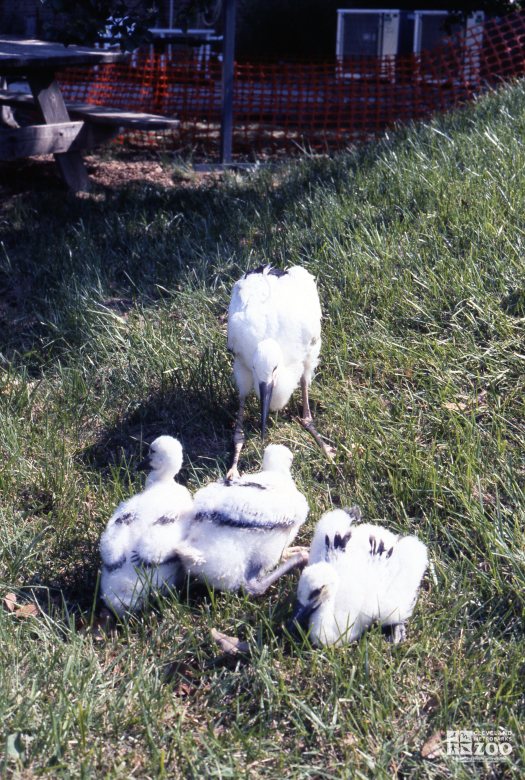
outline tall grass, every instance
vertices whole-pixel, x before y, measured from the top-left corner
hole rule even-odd
[[[381,142],[327,159],[309,159],[167,190],[149,185],[99,191],[85,200],[55,192],[12,197],[0,211],[0,455],[1,592],[39,605],[38,615],[24,617],[0,608],[0,710],[4,731],[4,776],[101,777],[339,778],[344,777],[520,777],[523,771],[524,585],[524,400],[525,86],[517,84],[449,117],[389,134]],[[145,442],[164,432],[180,437],[187,453],[182,478],[192,491],[225,471],[237,404],[225,338],[225,313],[232,284],[245,269],[263,263],[304,265],[317,276],[324,311],[322,361],[311,390],[317,426],[338,447],[335,463],[327,463],[294,418],[296,400],[270,424],[270,441],[288,444],[295,453],[294,474],[312,509],[299,541],[307,544],[320,513],[332,506],[360,503],[365,517],[417,535],[429,545],[432,563],[404,646],[390,647],[376,630],[349,648],[314,650],[307,641],[293,643],[280,632],[293,600],[295,578],[284,579],[262,601],[192,586],[163,598],[103,640],[90,630],[97,604],[98,538],[114,505],[141,485],[134,468]],[[444,752],[433,759],[422,758],[421,747],[440,729],[509,730],[513,751],[506,761],[463,763]],[[239,663],[220,659],[209,635],[212,626],[248,639],[251,656]],[[261,455],[254,402],[248,405],[247,442],[241,467],[258,468]]]

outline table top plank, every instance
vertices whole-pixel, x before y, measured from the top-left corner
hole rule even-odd
[[[77,46],[66,46],[59,43],[47,42],[35,39],[24,39],[8,36],[10,37],[0,37],[0,74],[5,75],[21,74],[42,69],[55,70],[65,67],[82,66],[120,62],[126,61],[129,55],[118,50],[108,50]]]

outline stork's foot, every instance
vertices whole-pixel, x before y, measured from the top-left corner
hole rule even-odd
[[[312,436],[320,448],[329,460],[333,460],[337,451],[334,447],[326,443],[322,438],[314,426],[312,417],[299,417],[298,421]]]
[[[185,567],[190,567],[193,565],[200,565],[206,563],[206,559],[199,550],[188,543],[182,542],[177,544],[173,551],[180,557]]]
[[[115,624],[115,617],[114,613],[110,611],[107,607],[103,606],[100,611],[99,616],[99,623],[110,628],[112,628]]]
[[[282,562],[279,566],[268,574],[260,578],[250,578],[245,582],[244,589],[251,595],[255,597],[263,595],[268,589],[272,585],[282,576],[295,568],[301,568],[305,566],[308,560],[308,554],[301,552],[291,556]]]
[[[228,471],[226,475],[225,480],[227,482],[231,482],[236,480],[240,478],[240,475],[238,470],[237,465],[233,465]]]
[[[300,546],[292,546],[294,547],[289,547],[284,550],[280,560],[286,561],[296,555],[302,555],[304,558],[304,565],[306,565],[308,561],[309,555],[309,548]]]
[[[226,475],[226,481],[229,482],[236,479],[239,479],[240,475],[238,469],[238,464],[241,452],[245,439],[245,437],[242,428],[238,423],[235,430],[233,439],[234,451],[232,464]],[[241,408],[240,414],[242,411],[242,406]]]
[[[249,595],[255,597],[259,597],[263,595],[266,591],[270,585],[265,582],[267,581],[254,578],[253,579],[247,580],[244,586],[244,588]]]
[[[98,616],[93,621],[91,627],[88,626],[81,630],[86,633],[90,632],[95,641],[106,641],[111,634],[116,630],[116,621],[115,614],[108,609],[107,607],[103,606]]]

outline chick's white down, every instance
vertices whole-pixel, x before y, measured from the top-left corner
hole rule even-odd
[[[283,563],[273,572],[266,574],[276,565],[306,519],[309,509],[306,499],[296,488],[290,472],[292,453],[282,445],[270,445],[265,449],[262,471],[245,475],[233,481],[218,481],[198,490],[195,495],[192,520],[185,541],[194,561],[188,560],[183,550],[181,557],[189,573],[222,590],[235,590],[242,588],[254,595],[260,595],[280,576],[295,566],[305,565],[306,561],[304,553],[298,552]],[[197,557],[203,558],[201,562],[194,562]]]
[[[193,503],[189,490],[173,481],[182,464],[182,448],[179,441],[169,436],[161,436],[153,441],[145,466],[151,470],[146,480],[145,489],[119,505],[109,521],[100,541],[100,549],[102,561],[101,596],[109,608],[119,616],[128,610],[137,610],[141,608],[152,590],[173,586],[182,574],[182,568],[178,557],[172,553],[167,555],[166,551],[173,550],[174,545],[180,545],[190,519]]]
[[[234,438],[234,458],[229,477],[238,476],[237,465],[244,438],[243,423],[245,398],[253,389],[261,402],[261,423],[263,438],[268,410],[279,410],[287,404],[293,391],[301,384],[303,408],[301,421],[327,453],[331,450],[322,441],[313,425],[308,398],[308,388],[319,359],[321,344],[321,307],[314,277],[299,265],[283,271],[266,266],[247,272],[234,286],[228,313],[228,347],[234,354],[233,371],[239,394],[240,402]]]
[[[352,524],[361,514],[355,506],[348,514],[341,509],[326,513],[318,523],[310,550],[309,564],[304,570],[299,581],[295,618],[309,628],[311,640],[316,645],[344,644],[356,639],[375,622],[391,628],[394,641],[401,641],[404,637],[404,625],[413,612],[420,584],[428,562],[426,546],[414,536],[401,537],[380,526],[367,523]]]

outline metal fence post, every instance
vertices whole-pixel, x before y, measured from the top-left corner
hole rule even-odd
[[[222,74],[222,107],[220,153],[220,163],[225,164],[231,163],[232,159],[233,124],[233,106],[234,72],[235,26],[235,20],[236,0],[223,0],[223,51]]]

